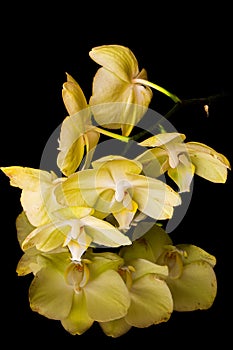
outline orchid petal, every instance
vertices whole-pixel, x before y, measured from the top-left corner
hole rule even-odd
[[[100,322],[104,322],[124,317],[126,314],[130,304],[130,300],[128,290],[119,274],[112,270],[107,270],[96,278],[90,281],[85,287],[85,294],[87,303],[87,307],[89,316],[95,320]]]
[[[179,161],[178,165],[174,168],[169,168],[168,170],[168,174],[171,179],[176,183],[179,188],[179,193],[188,192],[190,191],[190,188],[192,180],[194,175],[195,169],[194,165],[190,162],[184,154],[183,154],[179,156]]]
[[[63,275],[57,272],[56,268],[52,266],[48,266],[40,270],[34,278],[30,286],[29,291],[29,297],[31,309],[36,312],[49,318],[58,320],[66,318],[68,316],[72,306],[73,293],[73,289],[68,286],[65,282]]]
[[[164,280],[159,279],[153,274],[147,274],[140,278],[135,281],[134,282],[130,290],[131,303],[127,314],[125,317],[126,322],[133,326],[141,328],[147,327],[153,324],[157,324],[159,323],[168,321],[173,310],[173,302],[171,294],[169,289],[167,285]]]
[[[191,160],[195,167],[195,173],[200,176],[210,181],[217,183],[225,183],[227,178],[227,169],[230,169],[230,164],[227,158],[223,155],[217,152],[213,149],[201,143],[193,142],[187,142],[187,147]]]
[[[85,231],[88,236],[90,236],[95,243],[106,246],[115,247],[122,245],[127,245],[131,244],[131,243],[130,239],[119,231],[119,230],[109,223],[105,221],[96,218],[92,216],[87,216],[81,220],[85,226]]]
[[[72,306],[71,310],[69,314],[65,319],[61,320],[61,322],[64,328],[70,333],[74,335],[76,334],[80,335],[82,334],[91,327],[94,321],[88,314],[84,292],[82,290],[78,293],[74,294]]]
[[[99,324],[104,333],[108,336],[110,336],[114,338],[116,338],[123,335],[128,332],[131,328],[132,326],[127,323],[124,318],[120,318],[122,319],[117,319],[112,321],[106,322],[99,322]]]
[[[145,214],[155,219],[167,219],[172,217],[174,209],[173,207],[181,204],[181,200],[179,195],[169,186],[159,180],[143,176],[144,175],[134,175],[130,174],[130,182],[133,182],[134,189],[133,194],[133,198],[138,205],[139,210]]]
[[[63,101],[67,110],[70,116],[80,111],[87,108],[87,102],[82,90],[78,83],[75,80],[72,76],[66,73],[67,77],[67,83],[66,81],[63,85],[62,94]]]
[[[179,311],[191,311],[199,309],[207,309],[211,307],[213,303],[216,296],[217,288],[216,276],[210,264],[204,261],[198,261],[188,264],[183,267],[183,271],[181,277],[177,279],[173,279],[169,278],[166,281],[171,291],[173,297],[174,305],[174,310]]]

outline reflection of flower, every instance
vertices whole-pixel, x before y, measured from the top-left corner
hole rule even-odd
[[[216,258],[199,247],[189,244],[179,244],[174,246],[171,239],[163,229],[155,225],[141,238],[133,242],[129,249],[125,247],[122,248],[121,253],[125,261],[129,261],[133,258],[143,258],[160,265],[168,267],[169,273],[165,280],[172,294],[174,305],[174,310],[181,311],[191,311],[199,309],[208,309],[213,303],[216,295],[217,287],[216,277],[213,268],[216,262]]]
[[[44,257],[44,266],[37,272],[29,290],[29,297],[31,309],[51,319],[60,320],[64,328],[72,334],[82,334],[92,325],[94,321],[105,322],[124,317],[127,312],[130,301],[127,287],[117,271],[122,259],[113,253],[100,254],[99,256],[91,255],[91,259],[84,259],[79,262],[70,262],[69,253],[59,253]]]
[[[103,45],[92,49],[89,54],[92,59],[102,67],[98,69],[93,81],[93,91],[90,102],[94,116],[98,124],[102,125],[108,128],[122,128],[122,134],[128,136],[135,125],[139,122],[146,110],[152,98],[152,92],[150,88],[138,83],[134,80],[138,78],[147,79],[147,74],[145,69],[139,70],[137,61],[131,50],[121,45]]]
[[[60,197],[67,200],[66,204],[71,205],[77,205],[76,200],[81,195],[88,206],[93,208],[98,212],[109,214],[112,213],[118,222],[121,229],[128,229],[132,220],[137,210],[155,219],[166,219],[171,217],[173,212],[173,207],[180,204],[180,196],[170,187],[161,181],[141,175],[142,166],[139,162],[119,156],[107,156],[92,162],[93,169],[89,169],[77,172],[66,179],[60,186],[60,195],[57,193],[58,201]]]
[[[168,321],[173,310],[173,300],[169,288],[164,280],[168,274],[168,270],[166,266],[160,266],[144,259],[139,258],[137,259],[133,259],[127,263],[130,265],[120,267],[119,272],[128,287],[130,298],[130,305],[127,313],[123,318],[100,324],[104,332],[108,335],[113,337],[117,337],[127,332],[132,326],[140,328],[146,327],[163,322]],[[124,259],[124,254],[122,256]]]
[[[172,178],[179,188],[180,192],[189,191],[191,183],[194,173],[210,181],[218,183],[225,183],[227,176],[227,169],[230,169],[230,165],[228,159],[223,155],[202,143],[196,142],[190,142],[184,143],[185,135],[174,132],[169,133],[164,133],[153,136],[145,140],[140,143],[141,146],[154,147],[146,151],[137,157],[136,159],[142,163],[145,171],[149,176],[156,177],[167,171],[170,178]]]

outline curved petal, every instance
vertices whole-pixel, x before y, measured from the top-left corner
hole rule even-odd
[[[180,278],[174,280],[170,278],[166,280],[169,287],[171,291],[174,303],[174,310],[179,311],[193,311],[199,309],[207,309],[211,307],[213,303],[216,296],[217,290],[217,285],[216,276],[210,264],[204,261],[196,261],[183,267],[183,272]]]
[[[96,243],[101,245],[113,247],[117,247],[123,245],[127,245],[131,244],[131,242],[129,238],[122,233],[115,227],[109,223],[103,220],[98,219],[92,216],[87,216],[81,220],[85,227],[84,229],[86,234],[92,238],[92,241]]]
[[[143,168],[143,172],[146,176],[154,178],[158,177],[169,169],[168,155],[166,150],[162,149],[164,148],[157,147],[157,148],[147,150],[134,159],[138,161],[142,164]]]
[[[129,48],[119,45],[101,45],[103,46],[94,47],[89,53],[90,57],[98,64],[102,66],[107,70],[114,73],[118,78],[126,82],[130,82],[131,78],[137,76],[139,72],[137,60],[133,53]]]
[[[50,251],[57,248],[58,247],[63,245],[68,234],[69,233],[71,224],[67,222],[63,222],[59,223],[55,223],[51,223],[37,228],[30,233],[22,243],[22,246],[23,250],[26,250],[35,246],[36,246],[37,249],[45,252]]]
[[[180,250],[185,252],[185,256],[183,253],[183,264],[186,265],[196,261],[204,261],[208,263],[213,267],[216,265],[216,258],[212,255],[207,252],[201,248],[191,244],[179,244],[175,246]]]
[[[106,322],[99,322],[99,324],[103,331],[107,336],[112,336],[110,337],[116,338],[123,335],[128,332],[131,328],[132,326],[128,324],[125,320],[125,318],[120,318],[122,319],[117,319],[112,321]]]
[[[10,185],[16,187],[30,191],[38,191],[40,187],[40,186],[47,185],[45,184],[50,185],[53,180],[57,178],[57,176],[52,172],[48,172],[43,170],[26,167],[16,166],[11,166],[9,167],[1,167],[0,169],[9,177],[10,181]]]
[[[37,273],[32,282],[29,289],[29,297],[31,309],[51,319],[61,320],[67,317],[71,309],[73,297],[73,289],[66,284],[63,275],[58,272],[55,268],[49,266],[42,269]]]
[[[83,109],[87,108],[87,102],[84,94],[81,88],[74,78],[66,72],[67,80],[68,81],[63,84],[62,95],[63,101],[66,108],[70,116],[71,115],[72,115]]]
[[[107,270],[96,278],[89,282],[85,287],[85,294],[87,303],[88,315],[95,320],[100,322],[104,322],[124,317],[128,309],[130,304],[130,300],[128,290],[125,284],[119,274],[115,271],[111,270]]]
[[[173,207],[181,204],[181,199],[178,193],[175,192],[171,187],[159,180],[148,177],[141,175],[130,175],[130,180],[133,184],[134,191],[133,192],[133,198],[138,205],[139,210],[145,214],[155,219],[168,219],[172,217],[174,208]]]
[[[67,318],[61,320],[61,322],[64,328],[70,333],[74,335],[76,334],[81,335],[91,327],[94,321],[88,314],[84,292],[80,291],[79,293],[74,294],[72,306],[71,310]]]
[[[145,140],[139,143],[139,145],[149,147],[158,147],[166,144],[170,142],[175,143],[180,143],[184,141],[186,137],[184,134],[181,134],[177,132],[168,132],[164,133],[158,134],[148,138]]]
[[[169,168],[168,170],[168,174],[171,179],[176,183],[179,189],[179,193],[188,192],[190,191],[190,186],[194,175],[195,169],[194,165],[190,162],[184,154],[183,154],[179,156],[179,161],[178,165],[174,168]]]
[[[24,241],[28,234],[32,232],[35,228],[29,221],[24,211],[23,211],[17,216],[16,220],[16,224],[17,236],[20,246],[22,246],[22,242]]]
[[[227,158],[223,155],[217,152],[213,149],[201,143],[193,142],[189,142],[186,144],[191,160],[195,167],[195,173],[200,176],[210,181],[217,183],[225,183],[227,178],[227,170],[230,169],[230,164]]]
[[[156,278],[154,274],[147,274],[140,278],[135,281],[134,282],[130,290],[131,303],[127,314],[125,317],[126,322],[133,326],[141,328],[150,326],[150,325],[168,321],[173,310],[173,303],[171,294],[169,289],[167,285],[163,280]]]
[[[122,256],[127,263],[133,259],[139,258],[146,259],[150,261],[155,263],[164,250],[164,246],[172,244],[172,242],[169,236],[162,228],[155,224],[151,229],[150,225],[148,230],[144,235],[144,236],[134,241],[131,246],[127,247],[122,247],[120,251],[120,256]]]

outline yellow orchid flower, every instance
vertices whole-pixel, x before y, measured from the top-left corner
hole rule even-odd
[[[35,247],[42,252],[49,252],[60,247],[68,247],[71,254],[71,259],[74,261],[80,261],[82,255],[93,242],[98,246],[117,247],[124,245],[131,244],[130,239],[119,231],[119,230],[109,223],[93,216],[92,217],[93,209],[85,207],[68,207],[57,210],[53,214],[53,221],[35,228],[33,231],[28,234],[22,244],[22,249],[25,250]]]
[[[100,135],[99,133],[92,124],[91,119],[91,112],[83,92],[79,85],[71,75],[67,74],[67,82],[63,83],[62,95],[65,106],[69,114],[64,120],[61,126],[58,151],[57,164],[62,173],[67,176],[76,171],[82,161],[85,151],[86,146],[86,163],[88,163],[93,151],[99,140]]]
[[[101,213],[106,217],[111,212],[118,222],[120,230],[128,229],[137,211],[139,211],[155,219],[167,219],[172,218],[174,207],[181,204],[180,196],[166,184],[159,180],[148,177],[141,174],[142,166],[138,161],[128,159],[123,156],[105,156],[91,163],[93,168],[77,172],[69,177],[57,188],[56,193],[57,199],[66,199],[65,205],[71,206],[77,205],[76,200],[81,194],[86,205]]]
[[[169,270],[168,276],[165,279],[172,295],[174,306],[174,310],[179,311],[193,311],[199,309],[207,309],[211,307],[216,297],[217,287],[216,275],[213,269],[216,263],[216,258],[204,250],[192,244],[179,244],[174,246],[170,237],[164,230],[155,224],[144,236],[134,241],[128,250],[127,246],[121,248],[120,254],[127,263],[133,259],[141,258],[163,266],[167,266]]]
[[[168,176],[179,186],[179,192],[185,192],[190,190],[190,185],[193,179],[194,173],[210,181],[217,183],[225,183],[227,178],[227,169],[230,169],[230,164],[227,158],[210,147],[202,143],[194,142],[184,142],[186,135],[175,132],[168,133],[162,133],[151,137],[139,143],[141,146],[152,147],[135,158],[142,163],[144,172],[149,176],[156,177],[167,171]]]
[[[51,319],[59,320],[64,328],[71,334],[81,334],[91,327],[94,321],[105,322],[124,317],[129,307],[130,301],[128,289],[118,272],[119,265],[122,264],[122,258],[113,253],[97,253],[86,256],[79,262],[70,262],[69,253],[58,253],[50,256],[50,258],[45,260],[44,266],[37,272],[35,277],[30,286],[29,293],[29,297],[31,309],[36,312]]]
[[[161,266],[144,259],[139,258],[128,261],[129,265],[120,267],[119,272],[126,284],[129,291],[130,299],[130,305],[127,314],[122,318],[107,322],[100,322],[100,325],[106,335],[116,338],[126,333],[131,327],[144,328],[153,325],[168,321],[173,310],[173,301],[171,293],[164,279],[168,276],[168,270],[167,266]]]
[[[104,46],[94,47],[89,53],[90,57],[98,64],[102,66],[97,72],[93,81],[93,91],[89,101],[94,117],[99,125],[109,128],[121,128],[123,135],[128,136],[131,132],[133,128],[140,120],[145,113],[152,98],[152,93],[151,88],[137,81],[137,79],[147,79],[147,74],[145,69],[139,70],[137,59],[133,53],[129,48],[119,45],[102,45]]]

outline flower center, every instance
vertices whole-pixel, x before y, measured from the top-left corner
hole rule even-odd
[[[128,289],[130,290],[131,287],[133,282],[132,274],[135,270],[133,266],[123,266],[118,269],[118,272],[124,281]]]
[[[131,209],[132,205],[132,200],[129,190],[132,186],[131,185],[127,180],[121,180],[116,183],[115,194],[115,200],[118,202],[122,202],[124,206],[125,207]]]
[[[68,285],[72,286],[75,292],[75,293],[79,293],[82,289],[87,283],[89,279],[89,270],[85,263],[79,262],[72,262],[68,267],[66,270],[65,275],[65,279]]]

